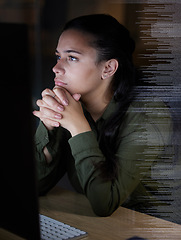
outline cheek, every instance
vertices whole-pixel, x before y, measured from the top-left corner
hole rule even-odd
[[[68,71],[67,72],[67,80],[69,84],[68,83],[67,90],[69,91],[73,94],[76,93],[80,93],[82,94],[88,92],[97,88],[101,83],[102,82],[101,77],[101,72],[95,65],[91,66],[89,62],[89,66],[88,63],[82,65],[76,66]]]
[[[78,84],[81,89],[84,89],[88,91],[93,89],[97,87],[100,83],[100,81],[99,74],[94,70],[90,70],[83,72],[79,75],[79,79],[77,79],[77,83],[79,80],[79,84]]]
[[[92,82],[97,82],[100,78],[101,80],[101,75],[99,69],[97,69],[94,65],[92,66],[88,64],[90,63],[87,63],[87,66],[81,68],[78,74],[79,74],[79,77],[83,80],[87,82],[91,81]],[[90,67],[87,67],[88,66]]]

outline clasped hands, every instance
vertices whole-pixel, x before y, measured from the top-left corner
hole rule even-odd
[[[78,94],[71,95],[68,91],[63,88],[56,86],[52,89],[54,90],[46,89],[42,92],[42,99],[36,102],[39,108],[39,111],[33,111],[33,114],[40,119],[48,130],[53,130],[54,127],[58,127],[61,126],[69,131],[70,131],[71,135],[74,136],[83,132],[90,131],[92,131],[91,130],[90,126],[85,117],[83,111],[80,101],[81,96],[82,95]]]

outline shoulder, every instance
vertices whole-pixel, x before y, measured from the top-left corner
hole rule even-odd
[[[172,123],[170,111],[166,104],[158,98],[153,98],[151,99],[142,99],[132,102],[126,113],[123,121],[120,128],[121,137],[125,137],[127,136],[131,137],[134,133],[134,136],[140,139],[147,139],[147,141],[152,142],[156,142],[156,139],[158,139],[158,142],[166,143],[168,142],[172,132]]]
[[[148,99],[139,99],[131,103],[130,106],[127,111],[126,115],[128,118],[131,117],[135,116],[135,120],[143,119],[148,120],[151,122],[163,123],[167,121],[170,121],[171,117],[170,111],[168,106],[161,100],[158,98],[150,98]]]

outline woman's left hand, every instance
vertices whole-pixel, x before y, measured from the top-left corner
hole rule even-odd
[[[84,115],[83,111],[82,106],[79,100],[80,96],[81,95],[77,95],[77,100],[75,95],[73,98],[70,93],[64,89],[68,101],[68,105],[66,106],[64,106],[64,111],[61,113],[62,117],[58,122],[59,122],[61,126],[69,131],[70,131],[71,135],[74,136],[81,133],[89,131],[91,131],[90,125]],[[60,87],[55,87],[53,90],[57,97],[59,96]],[[62,87],[61,90],[62,92]]]

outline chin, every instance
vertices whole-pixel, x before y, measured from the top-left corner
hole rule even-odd
[[[80,94],[80,92],[78,90],[74,89],[73,89],[66,87],[65,89],[72,95],[76,94]]]

